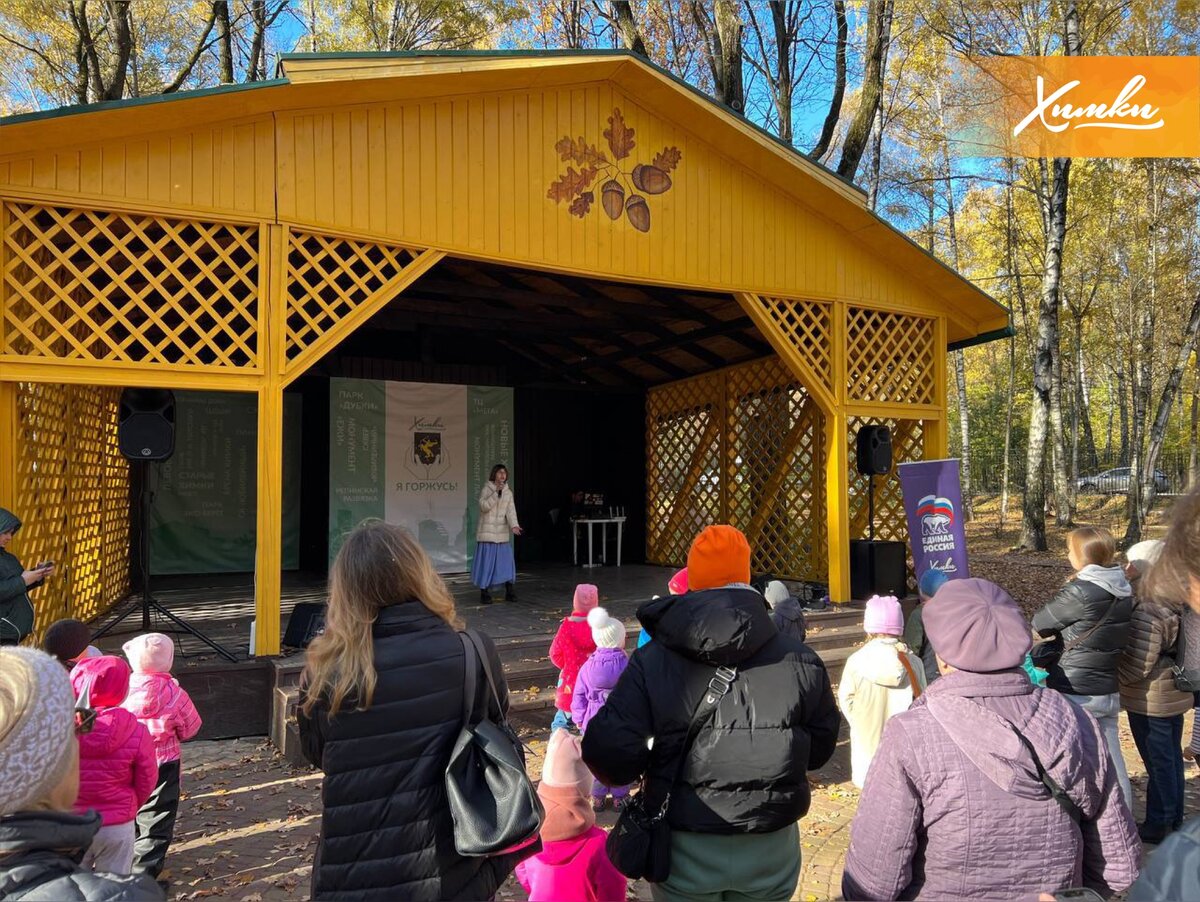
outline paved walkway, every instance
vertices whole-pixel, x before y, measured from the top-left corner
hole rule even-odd
[[[286,764],[264,740],[229,740],[186,744],[184,800],[166,875],[171,881],[173,899],[229,899],[256,902],[307,898],[311,864],[319,832],[320,774]],[[849,783],[848,746],[844,734],[833,761],[812,775],[813,797],[811,812],[801,823],[802,866],[800,887],[795,898],[807,902],[840,898],[841,870],[859,792]],[[1126,757],[1138,801],[1135,807],[1141,817],[1146,776],[1126,727],[1122,727]],[[1200,813],[1200,772],[1190,763],[1187,773],[1187,809],[1190,817]],[[530,763],[534,778],[539,776],[544,733],[528,725],[523,731],[536,755]],[[500,900],[522,900],[526,897],[511,879],[497,895]],[[650,899],[647,885],[631,886],[630,898]],[[605,812],[600,824],[610,827],[616,816]]]

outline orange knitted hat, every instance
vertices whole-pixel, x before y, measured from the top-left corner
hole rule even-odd
[[[737,529],[729,525],[720,524],[706,527],[693,541],[687,560],[688,588],[693,591],[723,586],[732,583],[749,583],[751,550],[745,536]]]

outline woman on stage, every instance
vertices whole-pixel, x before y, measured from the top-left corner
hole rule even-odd
[[[472,569],[472,581],[481,591],[481,604],[492,604],[491,587],[503,583],[505,587],[505,601],[516,601],[514,585],[516,573],[510,534],[519,536],[523,532],[519,524],[511,488],[507,486],[508,474],[504,463],[493,466],[488,482],[482,489],[479,501],[481,513],[477,529],[475,554]]]

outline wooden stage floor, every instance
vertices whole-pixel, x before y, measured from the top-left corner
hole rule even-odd
[[[450,574],[445,577],[467,625],[497,639],[554,631],[558,623],[570,610],[575,584],[590,581],[598,586],[602,605],[621,618],[632,621],[636,608],[656,594],[666,594],[666,585],[675,568],[644,565],[604,566],[589,569],[567,565],[548,565],[518,569],[517,602],[483,606],[468,574]],[[160,579],[152,583],[153,595],[164,607],[232,652],[240,662],[250,661],[249,638],[254,612],[252,574]],[[295,605],[302,602],[323,602],[328,598],[324,578],[285,573],[281,603],[281,634]],[[227,663],[200,641],[186,634],[176,634],[176,670]],[[122,643],[143,630],[140,609],[97,643],[103,651],[119,654]],[[166,631],[171,622],[151,611],[151,629]],[[97,628],[109,621],[112,613],[93,622]],[[117,608],[118,612],[141,598],[137,595]],[[300,651],[284,648],[284,657]]]

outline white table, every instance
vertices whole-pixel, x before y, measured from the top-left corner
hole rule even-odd
[[[617,555],[616,566],[621,567],[621,551],[623,532],[623,524],[626,519],[625,515],[599,518],[582,518],[572,520],[573,546],[573,560],[575,565],[579,566],[578,546],[579,526],[587,525],[588,545],[588,561],[584,566],[589,568],[597,566],[594,560],[593,526],[599,524],[602,530],[601,564],[606,563],[607,529],[609,524],[615,524],[617,535]]]

